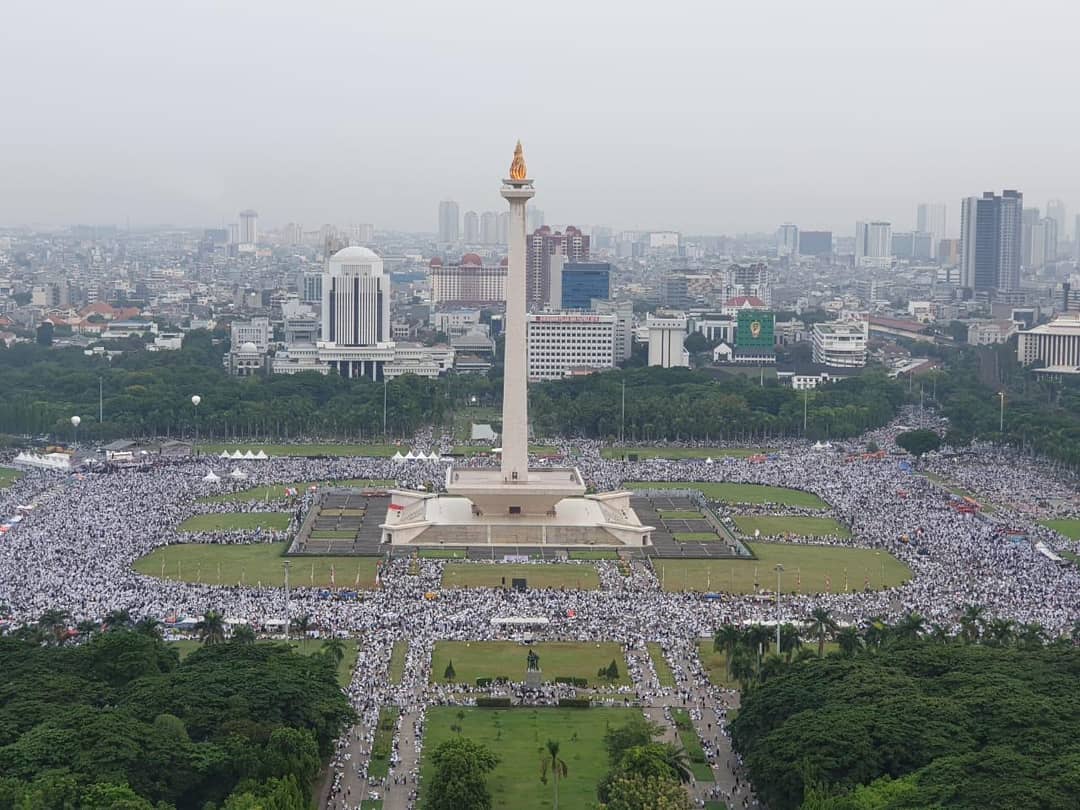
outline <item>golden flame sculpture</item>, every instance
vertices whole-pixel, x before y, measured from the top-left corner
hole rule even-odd
[[[513,160],[511,164],[509,176],[511,180],[524,180],[527,176],[526,164],[524,159],[522,146],[520,140],[516,143]]]

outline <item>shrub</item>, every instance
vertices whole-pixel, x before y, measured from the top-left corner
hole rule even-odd
[[[510,697],[496,697],[482,696],[477,698],[476,703],[477,707],[494,708],[508,708],[512,706]]]

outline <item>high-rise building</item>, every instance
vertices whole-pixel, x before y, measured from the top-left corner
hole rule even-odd
[[[331,256],[322,285],[322,341],[340,346],[371,346],[390,341],[390,277],[384,274],[382,259],[370,249],[363,247],[348,247]],[[345,376],[367,376],[367,370],[350,370]]]
[[[474,245],[479,243],[480,239],[479,215],[474,211],[467,211],[464,216],[463,221],[464,240],[466,244]]]
[[[887,268],[891,266],[892,256],[891,223],[882,221],[861,222],[856,222],[855,237],[855,262],[857,266],[868,267]]]
[[[1074,258],[1078,261],[1080,261],[1080,214],[1077,214],[1074,221],[1073,241],[1074,251]]]
[[[531,313],[527,315],[527,364],[529,381],[561,379],[567,375],[587,371],[613,368],[615,364],[615,334],[616,316],[586,312],[582,313]]]
[[[499,265],[485,265],[476,253],[468,253],[456,264],[444,264],[442,258],[434,257],[429,264],[431,287],[431,303],[433,307],[460,306],[479,307],[505,303],[505,286],[507,275],[507,262],[505,258]]]
[[[303,240],[303,233],[302,226],[296,223],[290,222],[282,230],[282,236],[284,244],[292,246],[301,244]]]
[[[776,233],[777,255],[780,257],[788,257],[797,255],[799,251],[799,230],[796,225],[789,223],[785,223],[778,228]]]
[[[1059,252],[1059,228],[1057,220],[1049,216],[1041,220],[1043,243],[1043,247],[1042,251],[1044,264],[1054,262],[1057,260]]]
[[[498,214],[497,227],[497,244],[502,245],[508,244],[510,217],[510,213],[505,211]]]
[[[356,241],[362,244],[367,244],[374,241],[374,224],[362,223],[354,226],[354,237]]]
[[[530,205],[526,210],[527,226],[529,231],[532,232],[544,226],[544,212]]]
[[[589,261],[590,239],[576,227],[568,226],[565,232],[552,232],[550,227],[544,226],[535,230],[527,240],[526,293],[526,304],[528,309],[534,311],[542,309],[551,301],[551,268],[552,256],[557,253],[564,257],[566,262],[579,263]]]
[[[1021,220],[1021,263],[1024,268],[1042,267],[1046,258],[1043,254],[1045,243],[1041,221],[1041,216],[1039,208],[1026,208],[1022,211]]]
[[[670,367],[689,367],[689,355],[683,346],[686,337],[687,323],[685,316],[679,315],[657,315],[649,314],[646,318],[646,327],[648,335],[648,366]]]
[[[231,223],[227,225],[228,235],[228,244],[232,246],[240,245],[240,227],[239,223]]]
[[[485,245],[495,245],[499,243],[498,236],[498,215],[492,211],[486,211],[481,215],[480,222],[480,242]]]
[[[805,256],[830,256],[832,252],[832,233],[828,231],[800,231],[799,235],[798,250],[799,254]]]
[[[751,302],[754,306],[771,307],[771,284],[769,267],[764,262],[744,265],[733,264],[728,267],[724,274],[724,282],[722,297],[726,305],[733,299],[756,299]],[[739,305],[746,303],[740,300]]]
[[[438,239],[440,243],[456,243],[460,237],[460,216],[458,203],[451,200],[446,200],[439,203],[439,216]]]
[[[662,284],[662,299],[664,306],[674,310],[684,311],[689,308],[691,301],[689,291],[689,283],[686,275],[679,273],[673,273],[664,277]]]
[[[591,303],[591,309],[598,314],[609,314],[615,316],[614,346],[615,362],[619,363],[630,358],[632,354],[633,340],[633,327],[634,321],[633,302],[628,300],[624,301],[602,300],[594,299]]]
[[[941,239],[946,238],[947,216],[947,208],[946,204],[930,203],[922,203],[917,206],[917,231],[930,234],[932,244],[935,250]],[[935,254],[928,258],[937,258]]]
[[[1037,362],[1042,362],[1044,373],[1067,374],[1075,375],[1080,374],[1080,313],[1066,313],[1046,323],[1019,333],[1017,352],[1019,362],[1024,365],[1031,365]]]
[[[976,292],[1011,292],[1019,289],[1020,279],[1023,195],[1015,190],[1004,190],[1000,196],[986,191],[982,197],[969,197],[962,200],[961,219],[961,286]]]
[[[1064,201],[1057,199],[1052,199],[1047,202],[1046,216],[1054,221],[1056,225],[1055,232],[1058,240],[1065,241],[1067,233],[1067,228],[1066,207]],[[1052,261],[1059,257],[1047,255],[1047,261]]]
[[[610,263],[567,263],[562,269],[562,276],[560,310],[590,310],[593,299],[608,299],[610,295]]]
[[[303,275],[301,299],[303,303],[313,304],[322,302],[322,289],[323,273],[308,272]]]
[[[258,241],[258,215],[256,211],[249,209],[239,212],[239,243],[242,249],[248,249],[253,250]]]

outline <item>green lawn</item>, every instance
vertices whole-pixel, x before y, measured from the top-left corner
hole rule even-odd
[[[232,453],[238,450],[245,453],[249,450],[257,454],[261,449],[269,456],[331,456],[335,457],[350,456],[389,457],[398,452],[405,454],[412,448],[402,445],[378,444],[255,444],[232,444],[200,443],[198,449],[201,454],[218,455],[224,450]]]
[[[321,556],[283,557],[287,543],[231,544],[179,544],[160,547],[133,563],[134,570],[144,574],[178,581],[231,585],[238,583],[279,587],[284,585],[284,560],[291,559],[290,583],[294,587],[331,587],[331,571],[338,588],[373,588],[378,559],[369,557],[341,556]]]
[[[695,482],[681,481],[683,482],[624,482],[622,486],[626,489],[681,489],[701,491],[707,499],[732,503],[774,503],[788,506],[823,509],[827,506],[817,495],[800,490],[764,485],[725,482],[721,483]]]
[[[260,528],[267,530],[282,531],[288,528],[291,517],[290,513],[264,512],[251,512],[249,513],[214,513],[197,515],[187,519],[177,527],[179,532],[251,531]]]
[[[1068,551],[1062,551],[1058,552],[1061,557],[1067,560],[1077,566],[1080,566],[1080,556],[1075,553]]]
[[[706,759],[703,747],[699,736],[686,709],[675,708],[671,711],[681,743],[690,760],[691,770],[696,781],[701,782],[714,782],[714,775]]]
[[[394,482],[381,480],[348,479],[329,481],[307,481],[265,485],[248,488],[235,492],[230,492],[204,497],[197,500],[198,503],[216,503],[248,501],[260,501],[285,499],[284,490],[288,487],[297,489],[299,494],[303,494],[313,485],[320,487],[328,487],[386,488],[394,486]]]
[[[714,651],[714,643],[712,639],[700,639],[698,643],[699,658],[709,677],[710,681],[714,686],[731,689],[737,689],[741,686],[737,681],[728,677],[725,652]],[[807,636],[803,641],[803,648],[817,652],[817,641]],[[824,651],[826,655],[839,649],[839,645],[834,641],[826,641]],[[775,645],[770,650],[775,652]]]
[[[1080,518],[1065,518],[1040,521],[1040,525],[1048,528],[1074,540],[1080,540]]]
[[[746,458],[753,455],[765,454],[771,451],[758,448],[682,448],[614,446],[601,449],[601,457],[607,459],[621,459],[628,455],[635,455],[642,460],[655,458],[671,460],[717,458],[725,457]]]
[[[911,569],[886,552],[870,549],[804,544],[770,543],[747,543],[757,560],[710,560],[654,559],[654,568],[665,590],[715,591],[742,594],[755,593],[755,581],[763,590],[772,591],[776,588],[775,565],[784,565],[780,586],[782,593],[816,594],[825,592],[845,593],[845,570],[848,591],[862,591],[867,577],[871,588],[880,590],[883,565],[885,582],[889,587],[901,584],[911,578]]]
[[[668,687],[675,687],[675,678],[663,654],[661,646],[656,642],[647,642],[647,649],[661,686]]]
[[[417,552],[417,556],[421,558],[440,559],[462,559],[466,558],[467,554],[465,550],[445,549],[422,549]]]
[[[389,665],[388,676],[391,683],[395,685],[400,684],[404,674],[404,669],[409,645],[407,640],[398,639],[393,643],[391,658]]]
[[[723,540],[716,532],[678,532],[673,534],[674,539],[678,542],[684,543],[693,542],[719,542]]]
[[[428,755],[442,743],[456,735],[451,725],[461,726],[461,735],[484,745],[499,756],[499,765],[486,777],[495,810],[546,810],[553,806],[553,782],[550,778],[545,786],[540,780],[541,753],[547,740],[557,740],[560,745],[560,757],[567,764],[567,777],[559,779],[559,806],[568,810],[595,806],[597,785],[607,771],[608,763],[602,739],[607,729],[624,725],[634,717],[640,717],[640,710],[607,708],[573,709],[544,708],[503,710],[449,707],[433,707],[428,710],[422,762],[422,785],[430,784],[432,776]]]
[[[621,644],[607,642],[541,642],[528,646],[517,642],[470,642],[438,641],[435,645],[432,658],[432,679],[437,683],[446,683],[444,676],[448,663],[452,662],[456,676],[455,682],[474,686],[477,678],[492,677],[506,677],[515,682],[525,681],[528,649],[533,649],[539,657],[544,682],[552,682],[558,677],[587,678],[591,687],[607,685],[609,681],[597,677],[598,668],[608,666],[613,659],[619,670],[619,679],[613,683],[620,685],[630,684]]]
[[[753,536],[756,529],[764,536],[771,536],[791,534],[797,536],[824,536],[831,535],[846,538],[851,536],[848,529],[831,518],[823,517],[746,515],[733,517],[736,525],[743,535]]]
[[[959,497],[969,497],[976,501],[984,512],[991,513],[996,512],[996,507],[984,499],[978,496],[973,492],[954,483],[932,472],[923,473],[926,478],[936,483],[950,493]]]
[[[454,439],[459,442],[469,441],[471,437],[471,424],[490,424],[496,433],[500,432],[502,415],[500,407],[465,407],[454,411],[453,418]]]
[[[401,710],[396,706],[385,706],[380,708],[378,724],[372,746],[372,755],[368,770],[369,775],[379,779],[386,777],[389,771],[390,757],[397,719]]]
[[[6,488],[23,476],[22,472],[12,468],[0,467],[0,489]]]
[[[349,685],[358,654],[358,645],[356,639],[343,639],[345,655],[338,667],[337,679],[340,686],[344,687]],[[305,655],[310,655],[321,651],[324,641],[323,639],[304,641],[294,641],[290,643],[294,650]],[[202,642],[195,640],[182,639],[168,643],[179,651],[181,661],[202,646]],[[257,643],[285,643],[266,640]]]
[[[572,560],[592,561],[601,560],[617,560],[619,557],[618,552],[610,550],[597,550],[593,551],[568,551],[568,557]]]
[[[599,588],[599,576],[594,566],[586,565],[553,563],[519,564],[501,564],[449,563],[444,567],[442,585],[447,588],[468,587],[501,587],[505,577],[505,585],[510,588],[513,578],[526,578],[528,589],[557,588],[564,587],[579,590],[595,590]]]

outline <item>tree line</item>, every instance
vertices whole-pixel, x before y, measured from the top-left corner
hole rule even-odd
[[[236,378],[227,374],[221,362],[228,344],[203,331],[188,334],[180,351],[149,352],[134,343],[112,359],[88,357],[78,348],[53,349],[28,343],[0,349],[0,435],[39,436],[65,441],[74,437],[70,417],[80,415],[79,439],[170,437],[214,441],[284,441],[314,437],[375,442],[383,437],[384,403],[387,436],[408,437],[423,425],[450,426],[454,413],[475,406],[499,406],[503,382],[498,368],[489,375],[451,375],[433,380],[407,375],[386,384],[313,373]],[[701,370],[641,368],[611,371],[530,386],[530,410],[534,434],[634,440],[722,440],[765,441],[773,437],[805,435],[810,439],[850,437],[888,422],[905,398],[904,388],[881,373],[871,373],[803,394],[772,382],[763,385],[739,376],[717,380]],[[194,394],[202,399],[196,408],[190,400]],[[625,419],[621,414],[625,382]]]
[[[893,625],[873,618],[862,628],[839,626],[824,610],[816,612],[806,631],[819,650],[799,653],[799,642],[793,660],[769,651],[768,633],[722,626],[716,634],[715,645],[724,650],[743,689],[742,707],[730,727],[734,747],[743,757],[760,796],[775,810],[888,810],[919,807],[992,808],[1074,808],[1080,779],[1080,674],[1079,625],[1071,636],[1050,640],[1041,626],[988,617],[980,606],[967,606],[960,616],[960,633],[954,636],[911,613]],[[836,639],[840,650],[821,656],[825,639]]]
[[[225,643],[219,615],[208,613],[209,624],[203,628],[206,645],[180,662],[177,650],[162,641],[152,620],[134,626],[122,616],[114,616],[108,632],[91,625],[77,629],[84,643],[69,643],[66,615],[51,610],[35,625],[19,629],[18,636],[0,639],[0,810],[59,806],[76,810],[251,810],[269,806],[281,810],[308,810],[315,780],[352,712],[336,681],[337,660],[332,649],[305,657],[280,644],[257,644],[246,634]]]

